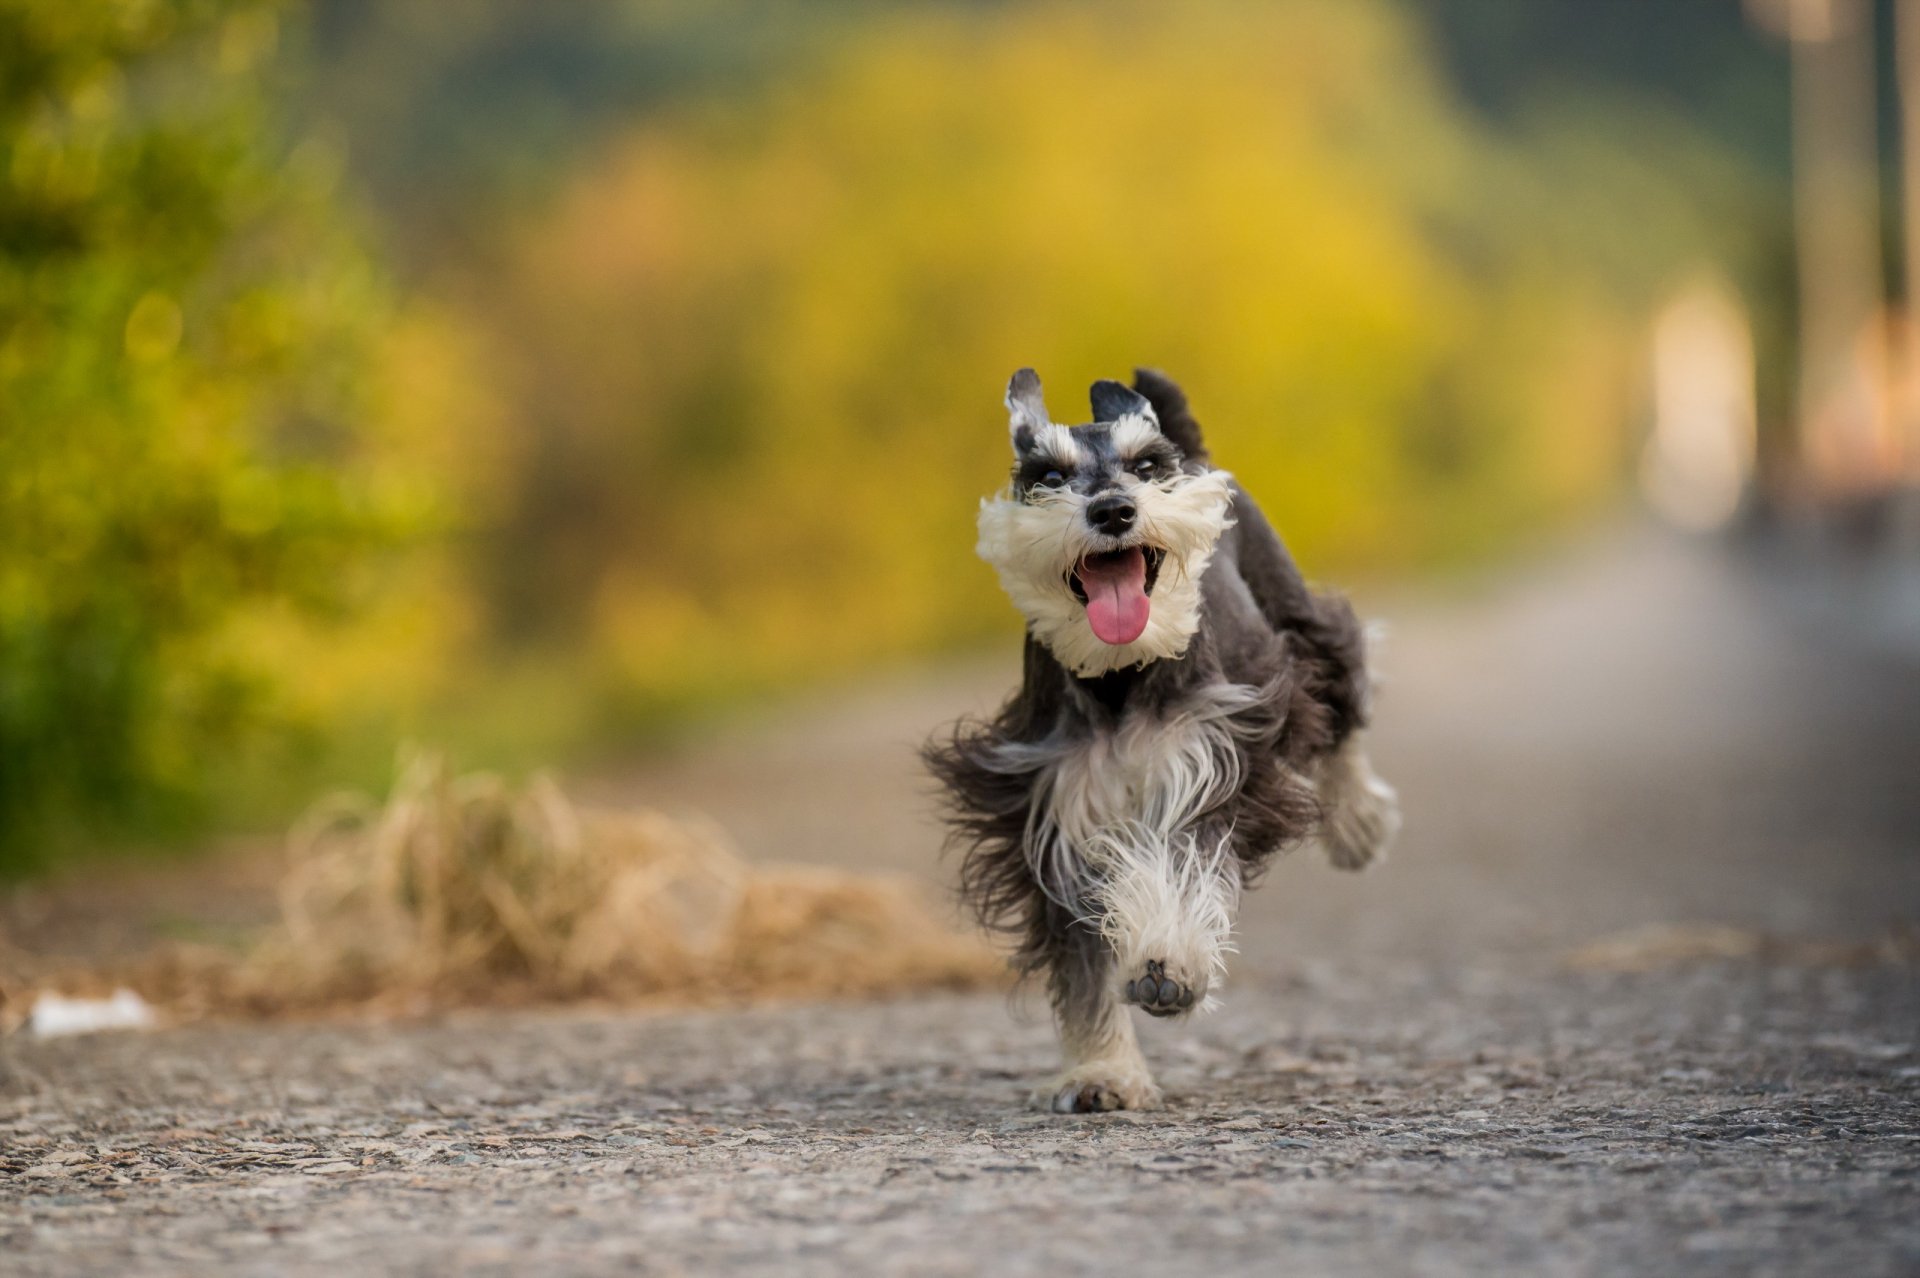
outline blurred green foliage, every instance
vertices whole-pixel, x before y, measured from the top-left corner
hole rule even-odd
[[[242,741],[274,685],[301,675],[229,643],[231,623],[246,606],[339,607],[366,552],[403,534],[426,513],[422,498],[372,466],[359,415],[368,350],[390,305],[383,281],[334,206],[341,157],[322,142],[278,148],[267,93],[279,21],[275,6],[247,0],[0,0],[0,869],[17,869],[71,837],[124,828],[163,829],[197,810],[212,757]]]

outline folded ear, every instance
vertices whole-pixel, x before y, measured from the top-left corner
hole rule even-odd
[[[1102,380],[1094,382],[1089,393],[1095,422],[1112,422],[1131,415],[1141,416],[1157,426],[1158,422],[1151,404],[1143,395],[1117,381]]]
[[[1029,448],[1040,431],[1051,423],[1042,395],[1041,384],[1036,372],[1030,368],[1022,368],[1013,375],[1007,389],[1005,401],[1010,417],[1010,430],[1015,451],[1024,452]]]

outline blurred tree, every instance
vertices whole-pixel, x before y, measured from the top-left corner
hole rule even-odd
[[[1436,48],[1465,99],[1500,121],[1519,121],[1552,99],[1584,98],[1597,107],[1609,99],[1658,101],[1783,182],[1788,168],[1788,67],[1780,49],[1749,17],[1747,0],[1695,0],[1694,4],[1662,5],[1656,15],[1632,4],[1595,3],[1591,0],[1527,0],[1523,3],[1489,3],[1485,0],[1413,0],[1408,8],[1434,37]],[[1784,200],[1784,190],[1766,193]]]
[[[259,0],[0,0],[0,872],[25,869],[60,838],[134,821],[151,830],[194,812],[210,765],[254,720],[273,681],[301,676],[234,648],[225,630],[240,609],[261,603],[338,608],[352,593],[355,569],[369,549],[404,533],[427,509],[419,494],[377,463],[359,410],[366,358],[389,307],[384,285],[336,207],[339,150],[317,139],[281,148],[267,100],[280,14]]]
[[[294,101],[303,116],[337,121],[353,139],[352,162],[356,174],[390,214],[404,249],[426,256],[515,201],[536,201],[636,118],[691,99],[753,94],[767,80],[812,63],[890,11],[927,7],[927,0],[624,0],[587,4],[526,0],[462,0],[457,4],[395,4],[387,0],[312,0],[305,51],[315,71]],[[939,0],[968,6],[983,0]]]

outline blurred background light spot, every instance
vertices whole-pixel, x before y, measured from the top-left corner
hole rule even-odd
[[[1642,458],[1640,476],[1643,492],[1654,509],[1676,525],[1697,531],[1723,526],[1736,514],[1753,473],[1756,448],[1755,373],[1751,331],[1746,312],[1722,283],[1705,277],[1684,287],[1660,311],[1653,330],[1653,428]]]

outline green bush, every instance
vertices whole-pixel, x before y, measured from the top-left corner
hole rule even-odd
[[[341,606],[365,551],[405,531],[408,506],[374,468],[358,409],[368,352],[388,307],[382,282],[337,209],[338,154],[319,141],[282,148],[266,101],[279,20],[275,6],[243,0],[103,4],[56,0],[0,0],[0,872],[27,869],[59,841],[136,821],[149,831],[190,816],[200,804],[207,760],[245,740],[272,675],[222,639],[235,608],[267,601],[315,609]]]

